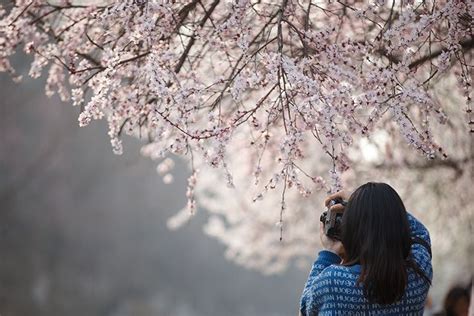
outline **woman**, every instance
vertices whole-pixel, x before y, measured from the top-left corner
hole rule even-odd
[[[468,314],[469,308],[470,294],[468,289],[461,286],[456,286],[451,288],[448,293],[445,299],[444,304],[445,316],[467,316]]]
[[[340,203],[332,206],[334,210],[344,208],[341,226],[341,241],[330,239],[324,233],[323,223],[320,228],[321,241],[324,248],[320,253],[312,268],[301,297],[300,312],[303,316],[316,315],[422,315],[425,302],[432,277],[430,240],[428,231],[420,222],[407,212],[401,199],[394,189],[385,183],[370,182],[361,186],[352,193],[345,208]],[[329,206],[331,200],[338,198],[347,199],[346,193],[338,192],[326,198],[325,205]]]

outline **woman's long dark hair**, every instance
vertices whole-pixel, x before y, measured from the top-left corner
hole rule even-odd
[[[404,293],[408,280],[408,267],[412,267],[416,272],[421,274],[425,280],[429,280],[412,260],[410,255],[411,241],[409,224],[405,207],[401,199],[395,190],[387,184],[383,183],[368,182],[354,191],[351,196],[345,209],[342,221],[342,241],[345,250],[344,265],[350,266],[356,264],[361,264],[361,273],[358,281],[364,285],[364,295],[370,302],[382,304],[390,304],[399,300]]]

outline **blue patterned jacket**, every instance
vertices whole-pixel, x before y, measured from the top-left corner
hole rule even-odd
[[[369,303],[363,294],[363,285],[356,283],[361,271],[361,265],[346,266],[340,265],[341,259],[337,254],[324,250],[319,253],[317,260],[314,263],[303,291],[300,303],[300,311],[302,316],[325,315],[329,316],[344,315],[422,315],[428,291],[430,285],[421,276],[410,268],[408,272],[408,284],[404,294],[400,300],[390,305],[381,305],[374,303]],[[412,244],[411,254],[415,262],[431,280],[433,275],[430,250],[430,239],[428,231],[423,224],[410,214],[408,214],[412,238],[418,238],[425,242]]]

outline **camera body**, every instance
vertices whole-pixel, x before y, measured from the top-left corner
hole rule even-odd
[[[324,226],[324,232],[329,238],[337,240],[341,240],[341,227],[343,212],[343,210],[331,210],[330,207],[336,204],[341,204],[344,206],[348,203],[340,198],[335,198],[337,199],[331,200],[330,204],[329,209],[321,214],[320,219]]]

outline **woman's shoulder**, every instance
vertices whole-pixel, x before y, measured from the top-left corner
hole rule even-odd
[[[316,302],[328,301],[326,300],[331,297],[335,299],[337,295],[345,297],[346,295],[353,296],[353,295],[360,296],[362,293],[357,283],[360,272],[357,266],[346,266],[339,264],[332,264],[324,269],[316,278],[312,284],[309,296]]]
[[[332,264],[324,269],[319,276],[320,280],[324,280],[327,279],[332,280],[331,284],[335,285],[339,285],[337,280],[345,280],[351,282],[356,282],[360,274],[360,265],[346,266],[339,264]]]

